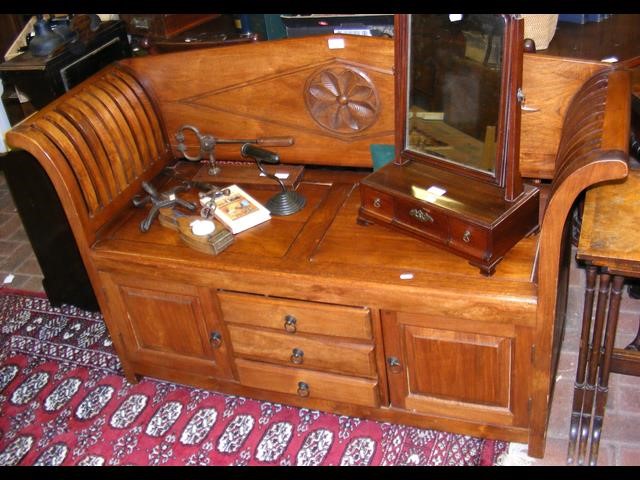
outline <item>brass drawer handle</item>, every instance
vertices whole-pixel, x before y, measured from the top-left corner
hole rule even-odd
[[[433,217],[427,212],[425,210],[417,208],[415,208],[410,210],[409,215],[419,221],[426,223],[433,223],[434,221]]]
[[[218,332],[212,332],[210,336],[209,340],[213,348],[220,348],[220,347],[222,343],[222,337],[220,333]]]
[[[400,373],[401,371],[401,365],[400,360],[396,357],[387,357],[387,362],[392,373]]]
[[[467,230],[463,233],[462,240],[463,238],[463,242],[468,243],[471,241],[471,237],[472,235],[470,231],[468,230]]]
[[[284,328],[287,332],[291,333],[295,333],[297,329],[296,325],[297,323],[297,318],[292,315],[286,315],[284,318]]]
[[[290,361],[295,364],[302,364],[303,362],[304,353],[303,350],[296,348],[295,347],[292,351],[292,355],[290,357]]]
[[[380,198],[375,198],[373,201],[373,206],[376,208],[380,208],[382,206],[382,202]]]
[[[310,392],[310,389],[308,384],[304,382],[298,382],[297,394],[302,397],[308,397]]]

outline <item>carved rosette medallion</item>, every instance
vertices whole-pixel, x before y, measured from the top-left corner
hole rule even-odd
[[[304,92],[305,103],[310,116],[322,127],[338,134],[350,134],[360,132],[374,124],[379,116],[380,102],[376,87],[366,74],[353,67],[338,66],[336,67],[324,68],[313,73],[306,82]]]

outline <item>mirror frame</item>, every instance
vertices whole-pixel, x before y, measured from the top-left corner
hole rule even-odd
[[[501,14],[505,24],[499,116],[497,130],[495,169],[493,173],[485,172],[431,155],[407,149],[407,128],[410,39],[410,30],[411,14],[395,14],[394,19],[395,55],[396,132],[396,156],[394,163],[401,165],[412,160],[426,162],[457,174],[496,185],[504,190],[506,201],[514,201],[523,190],[523,185],[519,170],[519,142],[521,113],[520,109],[519,94],[521,90],[523,55],[523,20],[519,15]]]

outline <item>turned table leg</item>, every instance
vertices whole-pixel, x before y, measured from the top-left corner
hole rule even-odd
[[[600,361],[602,338],[605,316],[608,304],[610,279],[611,276],[607,273],[601,273],[599,276],[599,283],[596,313],[588,361],[588,372],[586,382],[580,426],[578,453],[578,464],[583,466],[590,434],[593,406],[595,398],[595,392],[597,381],[598,368]]]
[[[574,392],[570,425],[569,440],[567,456],[567,464],[573,464],[580,425],[585,389],[585,381],[589,351],[589,339],[593,309],[595,287],[597,276],[597,267],[589,266],[586,270],[586,284],[582,320],[582,325],[576,374],[574,385]]]
[[[611,362],[611,356],[613,351],[618,320],[622,289],[625,277],[616,275],[613,279],[610,297],[605,336],[604,341],[604,349],[602,353],[600,370],[596,387],[596,403],[593,418],[593,424],[591,436],[591,443],[589,459],[589,466],[596,466],[603,421],[608,395],[608,385]]]

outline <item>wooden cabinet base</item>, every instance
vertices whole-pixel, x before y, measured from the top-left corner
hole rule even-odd
[[[535,304],[535,288],[529,281],[535,255],[535,238],[522,239],[505,257],[503,267],[490,277],[483,276],[463,258],[377,225],[361,226],[356,223],[360,204],[360,188],[351,174],[327,182],[327,172],[308,171],[298,188],[309,206],[294,216],[273,218],[264,224],[237,235],[233,244],[218,256],[205,255],[181,244],[172,231],[155,224],[144,234],[137,228],[146,211],[133,209],[103,232],[92,253],[111,310],[105,317],[111,333],[120,337],[124,345],[121,357],[137,375],[145,375],[238,395],[367,418],[514,441],[527,441],[527,415]],[[269,189],[246,187],[260,202],[273,194]],[[401,273],[413,272],[413,280],[400,280]]]

